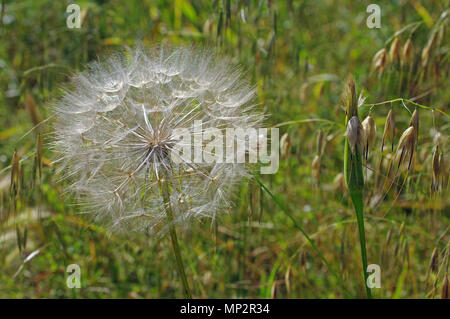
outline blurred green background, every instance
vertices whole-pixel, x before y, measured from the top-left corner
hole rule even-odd
[[[46,144],[51,120],[31,129],[49,116],[49,104],[61,95],[60,87],[68,82],[71,75],[99,56],[140,41],[148,45],[160,43],[205,45],[214,48],[245,68],[248,78],[258,87],[258,99],[269,115],[267,125],[275,125],[292,120],[324,118],[332,122],[307,122],[280,126],[280,134],[289,133],[291,147],[281,160],[279,173],[262,179],[313,239],[331,265],[340,273],[352,297],[363,297],[357,229],[353,210],[345,190],[332,182],[343,167],[344,110],[340,107],[341,94],[347,75],[354,74],[359,89],[364,89],[368,104],[400,97],[409,98],[420,96],[415,102],[448,111],[450,99],[448,18],[450,0],[410,1],[379,1],[381,12],[381,28],[369,29],[366,25],[368,1],[221,0],[75,1],[81,7],[81,29],[69,29],[66,24],[68,1],[27,1],[2,1],[0,34],[0,298],[167,298],[182,297],[169,239],[154,240],[143,235],[115,236],[79,213],[74,200],[63,192],[64,184],[55,176],[51,153]],[[254,182],[240,185],[235,208],[215,223],[204,222],[179,235],[188,277],[194,297],[199,298],[255,297],[270,298],[344,298],[344,292],[292,222]],[[380,264],[382,273],[381,288],[373,290],[376,298],[438,298],[448,269],[449,239],[449,204],[448,187],[432,200],[429,191],[433,135],[440,130],[448,146],[449,118],[437,112],[421,110],[420,155],[413,178],[408,181],[408,190],[395,200],[389,195],[382,204],[366,211],[367,240],[369,263]],[[436,26],[447,23],[447,27],[434,54],[436,61],[412,90],[394,90],[396,72],[389,78],[376,76],[371,70],[372,58],[378,50],[389,47],[396,31],[402,43],[411,37],[418,60]],[[319,128],[325,133],[327,143],[321,162],[319,182],[311,174],[311,164],[317,147],[316,142]],[[78,264],[81,268],[81,289],[69,289],[66,285],[68,264]],[[17,194],[11,191],[11,165],[16,150],[20,161]],[[374,115],[378,128],[378,146],[389,105],[379,107]],[[406,128],[409,114],[398,101],[398,135]],[[38,133],[43,140],[42,179],[36,162]],[[438,257],[429,264],[435,249]]]

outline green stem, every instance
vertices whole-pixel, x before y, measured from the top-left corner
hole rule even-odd
[[[170,202],[170,193],[169,186],[167,181],[161,181],[160,184],[161,189],[169,226],[169,230],[176,261],[178,273],[181,279],[183,287],[184,295],[186,299],[192,299],[191,293],[185,272],[185,270],[181,255],[179,246],[175,227],[173,222],[174,220],[172,209]]]
[[[344,177],[355,209],[358,225],[361,250],[361,255],[363,271],[364,284],[368,299],[372,298],[371,292],[367,285],[367,255],[365,241],[364,219],[363,210],[364,206],[363,201],[363,192],[364,184],[363,165],[361,141],[362,137],[362,130],[358,114],[358,104],[356,100],[356,87],[353,78],[351,77],[345,90],[345,97],[344,101],[346,106],[346,117],[345,122],[348,128],[349,120],[356,116],[357,122],[356,134],[352,127],[349,132],[355,139],[353,146],[351,147],[349,143],[349,136],[345,139],[344,154]],[[391,74],[390,72],[388,82],[389,82]]]
[[[450,116],[446,112],[442,110],[443,107],[440,108],[436,107],[432,107],[420,104],[413,101],[409,99],[403,98],[397,98],[377,103],[365,104],[362,105],[365,106],[369,106],[370,108],[370,113],[374,107],[390,103],[391,104],[398,101],[411,103],[412,104],[416,106],[424,109],[433,110],[439,112],[448,118],[450,118]]]
[[[371,299],[372,297],[370,288],[367,285],[368,274],[367,273],[368,262],[367,261],[367,253],[365,241],[365,229],[364,225],[363,206],[363,202],[362,191],[355,191],[350,193],[353,204],[354,205],[357,219],[359,234],[360,243],[361,251],[361,258],[362,262],[366,293],[368,298]]]
[[[365,242],[364,216],[363,213],[363,195],[362,190],[364,186],[364,178],[362,168],[362,157],[358,146],[352,155],[347,138],[345,141],[344,164],[344,171],[347,184],[352,201],[356,214],[358,226],[361,251],[361,257],[363,270],[365,290],[369,299],[372,298],[371,291],[367,284],[367,254]]]

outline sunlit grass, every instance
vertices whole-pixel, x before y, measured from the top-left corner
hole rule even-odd
[[[366,3],[351,1],[270,1],[246,1],[181,1],[142,1],[80,2],[85,16],[80,30],[66,28],[64,1],[6,1],[6,23],[0,27],[0,267],[0,297],[121,297],[130,298],[183,297],[170,241],[153,241],[145,236],[116,236],[80,215],[74,199],[63,194],[64,185],[55,177],[51,151],[47,147],[49,127],[47,121],[30,131],[32,127],[49,117],[48,105],[59,96],[71,73],[83,69],[85,63],[124,45],[132,45],[140,38],[145,45],[157,42],[200,44],[214,47],[247,70],[247,76],[257,87],[259,103],[268,110],[267,126],[280,127],[280,137],[287,132],[290,138],[290,149],[281,160],[278,174],[260,177],[258,182],[243,183],[235,199],[235,208],[214,224],[207,222],[194,225],[191,231],[178,233],[186,274],[194,297],[364,298],[366,294],[361,272],[360,228],[349,191],[338,175],[344,173],[345,117],[340,95],[350,72],[367,99],[359,109],[361,121],[370,113],[377,127],[375,142],[362,169],[365,178],[363,198],[367,263],[381,266],[381,289],[371,289],[374,298],[440,298],[448,267],[449,245],[448,146],[450,97],[448,41],[439,39],[442,12],[449,8],[449,1],[418,1],[427,12],[426,18],[410,4],[382,4],[382,28],[370,30],[365,25]],[[414,110],[418,110],[420,118],[419,139],[411,170],[389,170],[401,135],[407,129]],[[404,62],[387,63],[380,69],[371,70],[374,54],[384,47],[388,54],[396,36],[402,49],[410,38],[414,51]],[[447,164],[438,178],[445,186],[435,193],[431,189],[433,160],[437,144]],[[68,289],[66,267],[73,263],[79,264],[82,271],[82,289]],[[395,113],[394,138],[381,147],[384,127],[389,110]],[[313,160],[320,155],[319,174],[312,174]],[[323,131],[323,151],[318,155],[317,135]],[[436,36],[434,45],[429,44],[434,31]],[[430,16],[434,25],[428,26]]]

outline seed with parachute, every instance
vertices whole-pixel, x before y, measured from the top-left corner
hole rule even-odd
[[[205,132],[209,128],[216,128],[223,131],[227,128],[259,128],[264,117],[255,105],[255,88],[244,79],[240,70],[226,59],[218,59],[211,50],[206,49],[158,47],[146,49],[139,46],[126,52],[110,56],[89,65],[88,70],[74,76],[71,86],[54,106],[55,121],[52,147],[57,156],[58,172],[68,180],[68,190],[76,194],[84,210],[92,214],[97,222],[104,224],[114,231],[141,232],[157,235],[165,233],[168,229],[164,200],[161,195],[160,182],[169,182],[171,195],[167,197],[173,212],[173,223],[185,228],[193,221],[204,218],[214,218],[231,208],[234,185],[249,175],[249,165],[215,161],[211,163],[195,163],[176,156],[175,147],[184,141],[180,138],[179,130],[187,129],[191,137],[196,135],[194,121],[202,122],[200,133]],[[203,157],[209,152],[200,147]],[[235,144],[243,143],[236,137]]]

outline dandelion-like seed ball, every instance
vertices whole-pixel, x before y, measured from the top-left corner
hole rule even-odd
[[[224,129],[229,128],[259,128],[264,116],[256,107],[254,89],[245,79],[240,69],[225,59],[219,59],[211,50],[190,48],[169,48],[161,46],[147,49],[140,47],[107,57],[89,65],[86,71],[73,77],[71,87],[53,107],[55,120],[52,146],[57,156],[58,171],[68,182],[68,190],[75,193],[85,211],[93,214],[97,222],[107,225],[113,230],[132,232],[136,231],[162,235],[168,228],[165,208],[169,204],[173,213],[173,223],[179,226],[186,226],[194,219],[215,218],[216,214],[227,212],[232,202],[233,186],[249,175],[249,167],[247,163],[205,162],[186,161],[181,158],[175,163],[170,155],[179,139],[176,129],[187,128],[192,135],[195,121],[202,122],[201,133],[210,128]],[[161,181],[170,185],[168,204],[161,195]],[[225,139],[218,144],[225,145]]]

